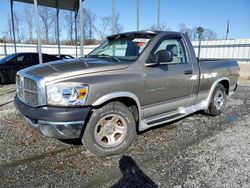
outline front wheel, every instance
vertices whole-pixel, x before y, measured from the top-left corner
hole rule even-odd
[[[206,112],[208,115],[215,116],[221,114],[224,109],[226,105],[227,99],[226,91],[225,87],[221,84],[219,83],[215,88],[211,98],[209,106]]]
[[[111,102],[101,108],[94,111],[91,116],[89,121],[83,134],[82,141],[86,148],[94,154],[98,156],[107,156],[117,154],[125,150],[130,145],[134,138],[136,133],[136,124],[132,112],[123,103],[117,102]]]

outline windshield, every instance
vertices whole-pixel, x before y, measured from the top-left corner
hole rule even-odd
[[[88,56],[107,57],[112,57],[113,59],[124,60],[134,60],[140,55],[151,39],[155,35],[148,35],[142,36],[144,35],[135,36],[137,35],[133,35],[131,36],[119,36],[113,39],[110,39],[102,44],[91,52],[90,52]]]
[[[1,59],[0,60],[0,64],[3,64],[7,62],[16,56],[16,54],[12,54],[10,55],[9,55]]]

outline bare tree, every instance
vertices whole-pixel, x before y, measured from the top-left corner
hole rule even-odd
[[[95,28],[95,23],[96,15],[91,11],[87,9],[85,9],[83,8],[84,19],[83,20],[83,31],[84,39],[92,39],[94,34]],[[77,27],[78,31],[78,37],[80,33],[79,15],[77,20],[78,24]]]
[[[106,16],[98,18],[100,19],[100,23],[98,27],[94,27],[97,34],[99,38],[99,39],[103,40],[104,39],[109,35],[112,33],[112,16]],[[120,17],[118,13],[115,18],[115,27],[116,33],[122,32],[123,28],[123,26],[119,23],[119,19]]]
[[[33,13],[32,9],[29,8],[31,7],[23,9],[24,21],[26,23],[28,30],[28,39],[30,43],[32,43],[33,37],[33,28],[34,24],[32,23],[34,23],[33,18]]]
[[[7,40],[12,41],[13,41],[12,26],[11,16],[9,15],[8,17],[7,30],[5,33],[6,33],[6,36]]]
[[[198,36],[197,29],[199,27],[194,27],[192,30],[192,35],[190,39],[193,41],[194,41],[198,40]]]
[[[207,28],[204,29],[203,38],[205,40],[213,40],[217,39],[217,33],[211,29]]]
[[[64,15],[66,25],[68,37],[69,39],[71,44],[73,44],[74,38],[73,40],[74,29],[75,17],[74,12],[70,11],[71,12],[65,12]]]
[[[196,29],[195,31],[187,27],[184,23],[180,23],[178,27],[179,31],[179,32],[186,33],[187,33],[187,34],[191,40],[193,40],[192,37],[194,36],[194,32],[196,35]]]
[[[52,12],[50,8],[45,7],[41,7],[39,13],[40,11],[41,25],[43,34],[44,34],[46,44],[47,43],[49,43],[49,35],[53,22]]]
[[[21,32],[21,24],[22,24],[20,15],[16,12],[13,12],[14,27],[15,31],[13,32],[15,32],[15,36],[16,42],[19,42],[20,43],[23,38],[24,38]],[[4,33],[4,37],[6,41],[8,41],[13,42],[14,38],[13,40],[13,35],[12,22],[10,14],[7,18],[7,25],[6,30],[2,33]]]
[[[187,33],[190,39],[193,40],[198,40],[197,29],[197,27],[195,27],[191,29],[187,27],[186,26],[184,23],[180,23],[178,27],[179,31],[185,33]],[[201,40],[213,40],[217,39],[217,35],[216,32],[211,29],[207,28],[206,29],[205,27],[204,32],[202,35]]]
[[[156,31],[157,30],[166,31],[170,31],[172,30],[168,27],[167,26],[165,23],[161,23],[159,28],[154,24],[155,25],[151,25],[151,26],[146,28],[145,30],[151,30]]]
[[[54,12],[52,9],[49,15],[51,20],[50,19],[51,23],[51,29],[53,29],[52,33],[51,31],[51,36],[54,44],[57,43],[58,39],[58,35],[60,36],[62,30],[63,24],[62,26],[63,22],[60,23],[60,19],[58,20],[59,22],[59,28],[57,28],[57,15],[56,8]]]
[[[2,38],[4,42],[6,42],[10,41],[9,36],[9,35],[8,31],[3,31],[2,34]]]
[[[21,18],[20,20],[21,16],[17,13],[15,11],[13,15],[14,17],[15,31],[16,35],[16,39],[19,44],[21,41],[21,33],[20,29],[21,23]]]
[[[106,38],[106,36],[108,36],[110,31],[111,19],[111,17],[109,16],[103,16],[105,17],[100,17],[100,23],[98,27],[94,27],[97,34],[99,38],[100,39],[102,40]]]
[[[96,16],[91,10],[85,9],[84,10],[84,17],[85,19],[84,24],[85,38],[92,39],[93,39],[94,32],[94,28]]]
[[[123,28],[123,27],[119,22],[120,16],[121,15],[117,14],[115,16],[115,29],[116,33],[118,33],[122,32]],[[110,16],[110,20],[112,20],[112,16]],[[112,31],[112,26],[111,28],[111,33]]]

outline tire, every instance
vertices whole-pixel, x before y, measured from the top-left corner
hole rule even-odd
[[[112,102],[107,104],[99,109],[95,110],[92,114],[84,131],[82,138],[82,142],[89,151],[98,156],[108,156],[118,154],[122,152],[127,149],[132,142],[136,134],[136,125],[134,117],[132,113],[127,106],[122,103],[118,102]]]
[[[3,84],[3,81],[1,73],[0,74],[0,85]]]
[[[222,113],[226,105],[227,100],[227,96],[225,87],[221,84],[219,83],[215,88],[211,98],[210,103],[208,109],[204,112],[207,112],[205,113],[212,116],[216,116]]]

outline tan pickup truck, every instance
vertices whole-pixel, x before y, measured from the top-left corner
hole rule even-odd
[[[204,111],[213,116],[218,115],[223,111],[228,97],[236,90],[239,73],[239,67],[236,61],[212,60],[214,61],[197,60],[193,47],[188,37],[184,33],[157,31],[144,31],[117,34],[108,37],[106,41],[84,58],[57,61],[41,65],[38,65],[19,71],[16,78],[17,94],[14,101],[17,109],[34,128],[44,135],[61,139],[70,139],[77,138],[81,139],[86,148],[96,155],[103,156],[116,154],[125,150],[131,143],[137,132],[181,118],[197,111]]]

